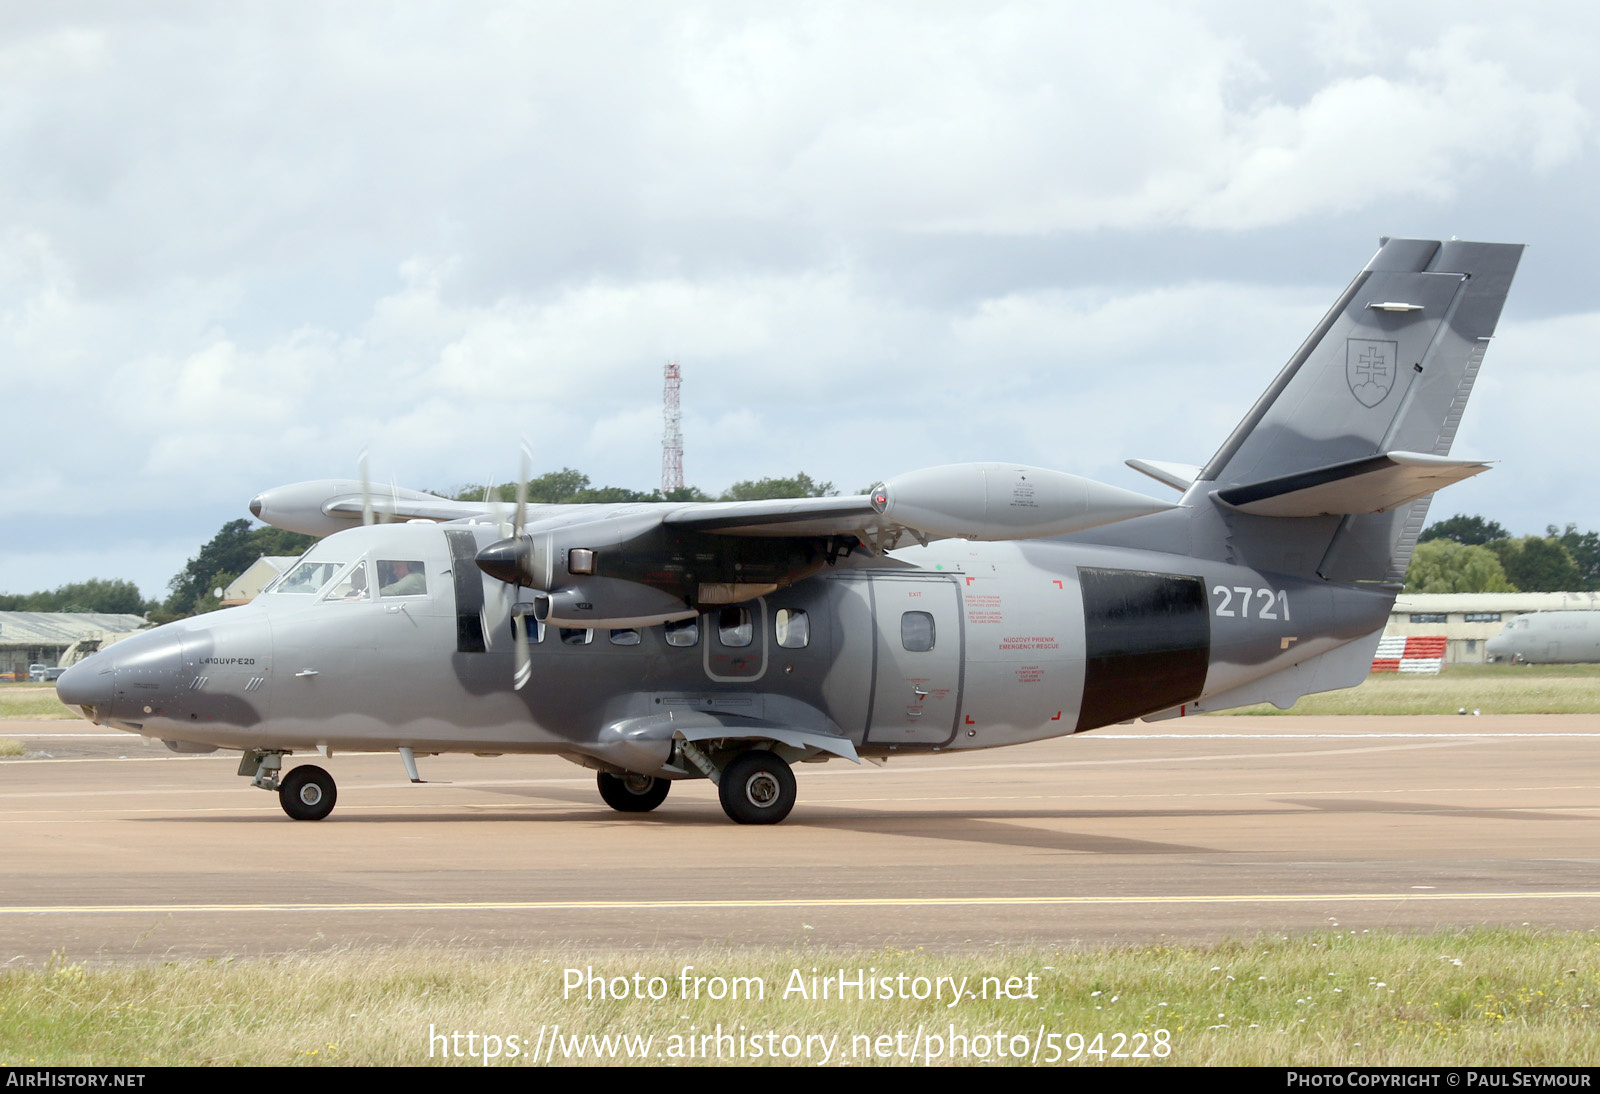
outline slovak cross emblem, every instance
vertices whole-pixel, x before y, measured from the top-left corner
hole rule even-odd
[[[1395,384],[1398,343],[1393,341],[1347,339],[1347,381],[1354,397],[1366,407],[1374,407],[1385,398]]]

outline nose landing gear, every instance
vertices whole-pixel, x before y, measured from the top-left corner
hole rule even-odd
[[[297,820],[320,820],[329,815],[334,807],[337,795],[335,782],[328,772],[314,765],[304,765],[293,769],[283,779],[278,790],[281,806],[290,817]]]
[[[279,779],[284,752],[251,750],[244,753],[238,772],[239,776],[251,776],[253,786],[271,791],[276,789],[282,807],[288,816],[297,820],[321,820],[330,814],[336,802],[337,792],[335,781],[327,771],[314,765],[304,765],[295,768]]]

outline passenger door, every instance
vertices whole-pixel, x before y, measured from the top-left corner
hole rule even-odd
[[[866,738],[868,744],[942,745],[954,740],[961,701],[963,632],[958,588],[952,578],[908,577],[873,575],[871,585],[876,627],[876,667],[873,698]]]

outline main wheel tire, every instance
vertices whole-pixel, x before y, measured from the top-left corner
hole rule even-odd
[[[605,803],[615,810],[626,813],[638,813],[652,811],[665,800],[671,787],[671,780],[629,773],[623,776],[617,776],[602,772],[597,775],[598,790]]]
[[[757,749],[741,753],[725,766],[720,777],[719,796],[725,812],[731,820],[743,824],[774,824],[786,819],[797,799],[796,781],[790,766],[782,757],[771,751]]]
[[[333,810],[337,796],[336,785],[331,775],[322,768],[312,765],[295,767],[281,780],[279,788],[280,803],[287,815],[296,820],[322,820]]]

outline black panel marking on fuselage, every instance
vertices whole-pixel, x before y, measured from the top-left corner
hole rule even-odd
[[[476,563],[476,540],[471,532],[461,529],[445,529],[445,535],[451,551],[456,608],[457,651],[464,653],[486,652],[486,642],[483,630],[482,613],[484,602],[481,571]]]
[[[1075,731],[1091,729],[1177,706],[1201,695],[1210,662],[1210,613],[1203,580],[1198,576],[1080,567],[1078,571],[1084,610],[1086,664],[1082,703]]]

